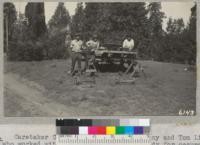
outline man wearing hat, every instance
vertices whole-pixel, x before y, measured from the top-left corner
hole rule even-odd
[[[123,45],[122,46],[124,50],[128,51],[132,51],[132,50],[134,47],[134,41],[131,37],[131,35],[127,35],[125,40],[123,41]]]
[[[74,69],[77,62],[78,64],[78,72],[81,73],[81,57],[82,59],[81,51],[83,44],[83,42],[80,38],[80,34],[76,34],[75,37],[75,39],[71,41],[71,46],[70,44],[71,52],[72,63],[71,66],[71,74],[73,75],[75,74],[75,70]]]

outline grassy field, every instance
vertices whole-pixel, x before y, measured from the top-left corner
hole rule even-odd
[[[97,73],[96,80],[96,84],[86,83],[79,85],[74,85],[74,79],[66,73],[70,70],[70,60],[50,60],[52,61],[30,62],[4,62],[4,72],[5,76],[4,83],[4,106],[5,116],[15,116],[19,117],[36,116],[79,116],[90,115],[88,116],[99,115],[103,116],[112,115],[118,115],[122,116],[126,115],[130,116],[149,115],[178,115],[179,110],[195,110],[196,106],[196,75],[195,71],[184,71],[186,65],[178,64],[166,63],[151,61],[139,61],[144,68],[146,78],[142,75],[136,79],[135,84],[115,84],[115,80],[120,76],[117,72],[111,72]],[[81,80],[92,79],[82,75]],[[128,79],[130,76],[124,74],[123,79]]]

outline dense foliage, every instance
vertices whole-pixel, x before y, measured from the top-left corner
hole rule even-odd
[[[57,59],[67,57],[69,56],[69,52],[68,52],[66,47],[65,46],[65,40],[66,32],[70,32],[69,27],[71,22],[71,18],[68,11],[65,7],[63,2],[59,2],[54,14],[48,23],[49,28],[48,29],[49,35],[46,45],[46,55],[45,55],[47,59],[51,59],[55,58]]]
[[[45,3],[28,3],[26,6],[25,11],[25,15],[27,19],[28,17],[28,25],[30,32],[31,30],[31,35],[32,39],[37,39],[43,35],[44,35],[47,30],[45,22],[44,4]]]
[[[86,3],[84,10],[80,3],[77,8],[76,14],[74,16],[72,20],[72,26],[78,26],[78,28],[74,29],[79,31],[72,31],[72,33],[81,33],[86,40],[90,34],[98,34],[100,38],[102,43],[114,43],[121,44],[124,38],[127,34],[131,34],[135,41],[135,48],[138,52],[141,59],[150,59],[160,61],[172,62],[187,63],[195,63],[196,51],[196,10],[195,5],[191,10],[191,15],[190,22],[185,25],[182,19],[175,19],[169,18],[166,30],[163,30],[162,26],[163,24],[163,19],[166,19],[164,12],[161,11],[161,3],[157,2],[154,2],[147,4],[140,2],[134,3]],[[80,16],[82,18],[77,20]]]
[[[163,30],[163,21],[166,17],[164,12],[161,11],[161,3],[159,2],[146,3],[142,2],[126,3],[78,3],[75,13],[71,18],[67,10],[62,2],[59,2],[54,14],[46,26],[45,22],[44,7],[44,3],[28,3],[25,10],[25,18],[29,21],[26,23],[18,17],[17,24],[13,24],[16,19],[16,14],[14,6],[10,2],[9,4],[12,8],[12,20],[10,20],[9,29],[13,26],[16,33],[12,35],[15,47],[9,49],[11,53],[14,52],[10,60],[28,60],[57,59],[67,57],[69,56],[68,49],[65,44],[65,39],[66,33],[72,36],[77,33],[81,34],[83,40],[87,40],[91,35],[98,34],[101,43],[114,43],[121,44],[127,34],[131,35],[135,41],[135,48],[138,52],[140,59],[149,59],[159,61],[185,63],[194,64],[196,55],[196,4],[191,10],[191,14],[189,22],[185,25],[183,19],[175,19],[169,18],[167,24],[166,30]],[[4,6],[4,14],[5,12],[7,6]],[[17,36],[21,33],[25,36]]]
[[[66,27],[67,27],[71,20],[71,18],[68,11],[65,7],[63,2],[59,2],[59,3],[56,9],[54,14],[50,20],[49,19],[48,25],[50,29],[54,29],[59,28],[57,29],[62,29]]]

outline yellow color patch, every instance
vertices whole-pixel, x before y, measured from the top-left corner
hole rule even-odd
[[[107,128],[106,126],[106,134],[111,135],[115,135],[116,133],[116,128],[112,126],[108,126]]]

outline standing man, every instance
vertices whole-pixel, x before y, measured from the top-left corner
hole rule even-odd
[[[123,46],[122,46],[124,50],[131,51],[133,50],[134,46],[134,40],[132,39],[130,35],[127,35],[126,39],[123,41]]]
[[[98,49],[100,45],[100,43],[98,39],[97,35],[93,35],[95,36],[89,38],[89,41],[86,42],[86,46],[88,50],[88,53],[90,54],[86,54],[85,59],[85,71],[88,67],[88,59],[89,55],[93,57],[89,58],[92,59],[93,62],[95,56],[94,55],[94,51]]]
[[[80,35],[78,34],[76,34],[75,37],[74,41],[73,39],[70,46],[71,50],[71,59],[72,57],[71,71],[72,77],[75,73],[75,70],[74,69],[77,62],[78,64],[78,72],[80,75],[81,71],[81,57],[82,59],[81,50],[83,45],[83,41],[80,39]]]
[[[94,34],[93,38],[92,36],[88,42],[86,42],[87,47],[92,51],[94,51],[98,49],[100,45],[100,43],[96,34],[95,36]]]

